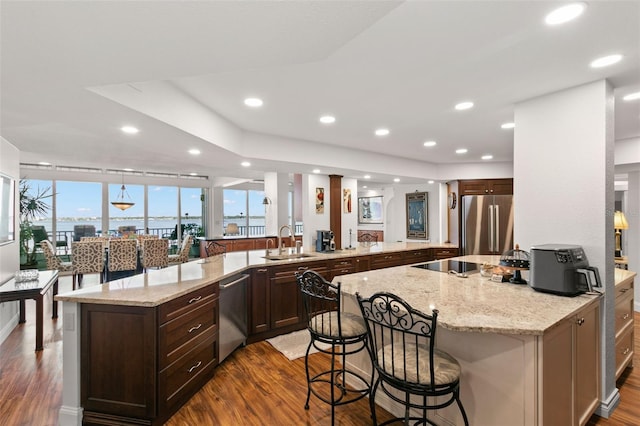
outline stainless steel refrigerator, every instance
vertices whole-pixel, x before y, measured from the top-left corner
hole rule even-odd
[[[481,254],[502,254],[506,251],[514,248],[513,239],[513,195],[464,195],[462,199],[462,232],[461,251],[462,255]]]

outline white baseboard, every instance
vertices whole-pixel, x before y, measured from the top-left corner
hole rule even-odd
[[[19,312],[17,312],[7,323],[1,330],[0,328],[0,344],[2,344],[8,337],[13,330],[17,325],[19,321]]]
[[[614,388],[610,395],[603,401],[601,403],[594,413],[599,416],[605,418],[609,418],[613,412],[620,402],[620,396],[618,388]]]
[[[83,410],[81,407],[75,407],[61,406],[60,411],[59,409],[58,424],[61,426],[82,426]]]

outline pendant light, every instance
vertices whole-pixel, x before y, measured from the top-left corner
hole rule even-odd
[[[124,184],[124,173],[122,176],[122,184],[119,195],[116,200],[111,202],[113,206],[123,211],[126,210],[135,205],[135,203],[131,201],[131,198],[128,193]],[[126,199],[124,198],[126,194]]]

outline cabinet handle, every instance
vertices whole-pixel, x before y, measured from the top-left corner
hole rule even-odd
[[[577,320],[576,322],[580,327],[585,321],[585,319],[583,318],[581,318]]]
[[[200,361],[198,361],[196,365],[194,365],[188,369],[188,373],[190,373],[194,370],[201,366],[202,362]]]
[[[623,355],[627,355],[630,351],[630,349],[628,346],[622,353]]]
[[[188,304],[190,304],[198,301],[202,299],[202,296],[198,296],[198,297],[193,298],[188,301]]]
[[[196,326],[192,327],[187,331],[190,333],[201,328],[202,324],[203,323],[200,323]]]
[[[257,272],[263,273],[268,271],[268,269],[264,268],[262,269],[258,269]]]
[[[624,293],[626,292],[630,289],[628,288],[624,288],[619,290],[621,291],[619,292]]]
[[[628,314],[630,313],[625,313],[622,318],[624,320],[628,319],[630,315]]]
[[[305,267],[301,266],[302,267],[298,267],[299,272],[300,271],[303,271],[309,269],[309,267]]]

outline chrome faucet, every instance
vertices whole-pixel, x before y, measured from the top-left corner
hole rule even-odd
[[[273,240],[269,238],[266,241],[265,255],[268,256],[270,255],[270,251],[269,246],[273,244]]]
[[[278,237],[278,253],[281,254],[285,249],[282,239],[282,233],[284,229],[288,229],[289,231],[291,241],[293,246],[295,244],[295,240],[293,232],[290,226],[288,225],[283,225],[279,228]]]

